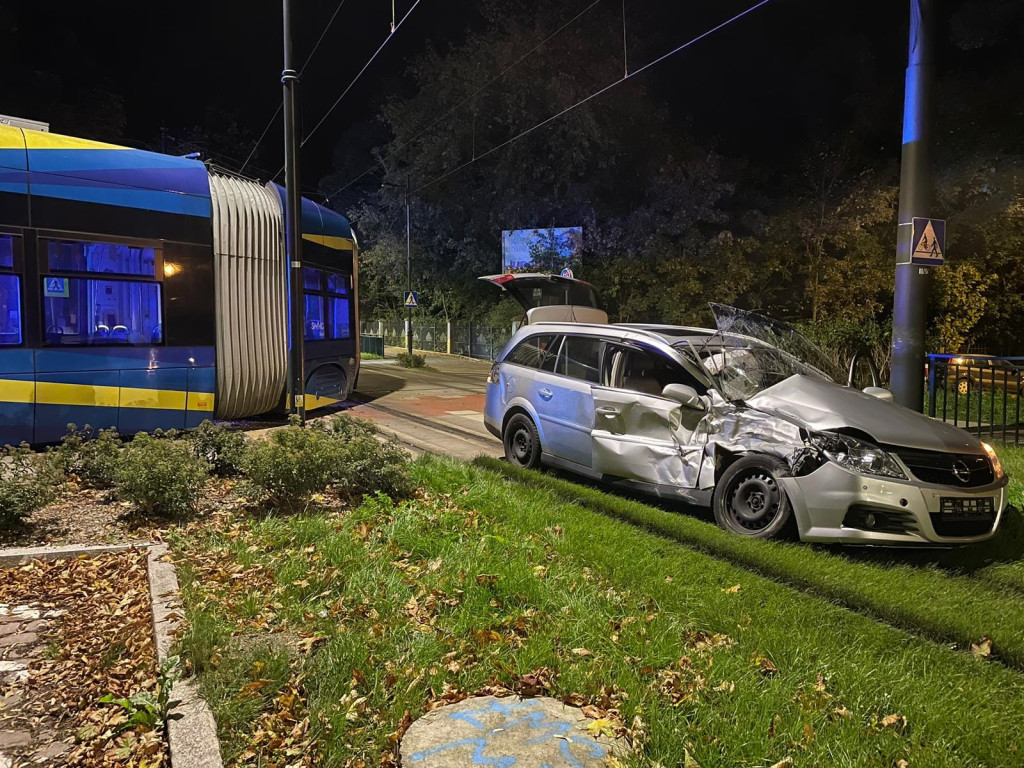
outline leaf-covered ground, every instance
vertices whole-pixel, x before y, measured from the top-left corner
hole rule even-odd
[[[370,766],[394,764],[396,740],[413,719],[434,706],[477,692],[544,692],[585,707],[595,719],[607,719],[634,749],[625,762],[638,765],[955,766],[1003,766],[1024,760],[1024,676],[979,653],[952,649],[591,510],[544,489],[515,483],[482,468],[427,457],[414,466],[423,489],[416,499],[399,505],[377,498],[352,511],[335,507],[291,517],[230,511],[173,535],[189,624],[180,644],[216,714],[228,764],[242,766]]]
[[[124,728],[130,715],[122,707],[99,702],[106,695],[125,698],[144,692],[155,694],[158,686],[145,553],[132,552],[49,562],[35,561],[21,566],[0,570],[0,603],[8,608],[36,612],[45,619],[32,627],[36,640],[29,646],[0,647],[0,658],[26,657],[27,679],[8,677],[0,693],[9,702],[0,709],[0,731],[31,732],[32,744],[11,750],[16,765],[49,745],[52,756],[32,765],[126,768],[157,768],[168,764],[162,729],[143,726]]]

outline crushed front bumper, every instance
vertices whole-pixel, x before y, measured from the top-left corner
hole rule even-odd
[[[809,475],[779,479],[792,505],[801,540],[813,542],[835,542],[894,545],[959,545],[987,540],[996,533],[1007,503],[1007,476],[985,487],[964,489],[905,480],[897,480],[856,474],[828,461]],[[943,499],[991,499],[994,516],[989,529],[984,518],[969,525],[960,525],[944,514],[939,501]],[[963,531],[969,535],[947,535]],[[865,522],[870,519],[874,524],[874,529]]]

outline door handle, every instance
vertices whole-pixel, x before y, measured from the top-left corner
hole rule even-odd
[[[600,415],[610,419],[616,417],[620,415],[620,410],[614,407],[608,406],[603,406],[596,409],[596,412]]]
[[[553,396],[553,392],[550,390],[545,388],[538,391],[539,396],[544,400],[547,401],[551,400]]]

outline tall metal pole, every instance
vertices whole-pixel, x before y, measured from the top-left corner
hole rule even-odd
[[[920,412],[923,408],[924,366],[924,338],[927,319],[927,305],[930,281],[929,267],[911,264],[913,249],[913,217],[928,217],[931,200],[931,180],[929,164],[929,147],[933,73],[933,0],[911,0],[909,63],[906,73],[905,105],[898,223],[897,264],[895,272],[891,387],[897,403]]]
[[[411,267],[411,224],[409,190],[409,178],[407,174],[405,188],[405,201],[407,225],[407,291],[412,292]],[[413,350],[412,307],[407,307],[407,352],[411,357]]]
[[[289,370],[288,377],[289,413],[298,416],[301,424],[305,425],[304,380],[304,314],[302,261],[301,200],[299,184],[299,149],[297,131],[297,96],[299,75],[292,65],[293,47],[292,43],[291,0],[283,0],[284,59],[282,77],[284,105],[285,173],[285,209],[287,278],[289,301]]]

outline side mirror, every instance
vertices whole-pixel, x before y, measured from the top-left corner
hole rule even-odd
[[[862,390],[864,393],[886,402],[894,402],[894,394],[889,390],[881,387],[869,386]]]
[[[666,385],[662,391],[662,397],[676,401],[685,407],[697,410],[704,410],[704,404],[700,399],[695,389],[686,385],[673,383]]]

